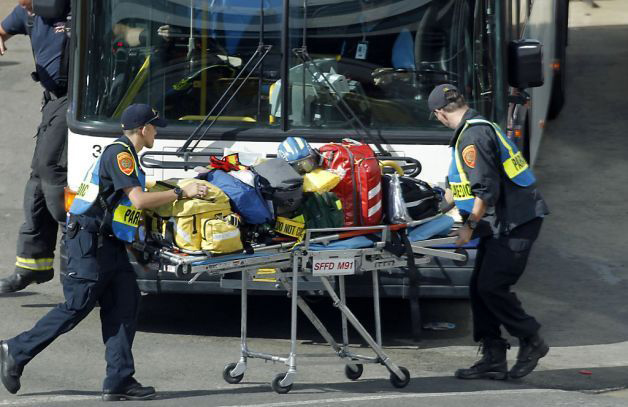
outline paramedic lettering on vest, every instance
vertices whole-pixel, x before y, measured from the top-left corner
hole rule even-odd
[[[184,198],[206,196],[207,187],[198,183],[192,183],[183,188],[157,192],[144,192],[144,174],[139,165],[137,153],[144,147],[152,148],[157,131],[155,126],[162,127],[167,124],[149,105],[133,104],[123,112],[121,119],[124,135],[108,146],[87,174],[72,205],[66,229],[66,245],[68,256],[68,275],[63,281],[65,303],[59,304],[39,320],[32,329],[0,343],[0,377],[8,392],[15,393],[20,389],[20,379],[24,366],[59,336],[71,330],[99,303],[106,364],[106,377],[103,384],[102,398],[106,401],[152,399],[155,395],[155,389],[138,383],[134,378],[134,362],[131,349],[136,330],[136,321],[140,294],[135,275],[127,255],[125,243],[132,241],[137,228],[140,210],[157,207]]]
[[[0,280],[0,293],[14,292],[23,289],[33,282],[40,283],[51,280],[53,276],[53,260],[57,237],[58,225],[65,223],[64,192],[67,176],[67,153],[66,149],[67,127],[66,119],[67,105],[67,65],[62,62],[68,62],[63,56],[68,36],[66,29],[66,15],[57,19],[45,19],[32,13],[32,0],[20,0],[18,5],[0,24],[0,56],[7,52],[6,41],[16,34],[30,35],[36,70],[30,76],[42,85],[44,92],[41,111],[42,115],[36,138],[36,144],[31,165],[31,173],[25,188],[23,205],[25,219],[19,231],[17,242],[17,253],[14,273]]]
[[[482,358],[469,368],[456,370],[455,377],[462,379],[490,378],[495,379],[520,378],[530,373],[550,349],[539,335],[540,325],[535,318],[527,314],[511,288],[519,279],[524,271],[531,248],[539,233],[544,216],[550,212],[536,187],[535,178],[522,155],[496,124],[488,121],[467,105],[464,98],[454,85],[444,84],[436,87],[429,95],[428,104],[430,110],[442,124],[455,131],[451,140],[452,156],[448,178],[447,201],[454,201],[465,222],[458,232],[457,246],[463,246],[473,237],[480,237],[475,265],[470,282],[470,295],[473,318],[473,333],[475,342],[481,342]],[[511,336],[519,338],[520,347],[515,365],[508,372],[506,356],[509,345],[501,336],[502,325]]]

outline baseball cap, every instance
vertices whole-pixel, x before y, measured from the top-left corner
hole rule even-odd
[[[451,102],[452,94],[458,95],[459,93],[457,87],[451,84],[442,84],[435,87],[432,91],[428,97],[428,107],[431,113],[432,112],[437,109],[441,109]]]
[[[164,119],[160,118],[158,112],[152,109],[148,104],[132,104],[125,109],[121,116],[121,125],[124,130],[132,130],[143,126],[147,124],[151,124],[158,127],[166,127],[167,123]]]

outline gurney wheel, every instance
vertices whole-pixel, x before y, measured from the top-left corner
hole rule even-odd
[[[405,375],[405,379],[401,380],[402,379],[398,378],[396,374],[392,372],[390,374],[390,380],[393,386],[397,388],[402,388],[406,387],[409,383],[410,379],[410,375],[408,369],[404,368],[406,367],[399,366],[399,368],[403,373]]]
[[[345,368],[345,374],[347,378],[353,381],[357,380],[362,376],[363,372],[364,369],[362,364],[356,364],[354,365],[346,365]]]
[[[286,374],[284,373],[280,373],[275,376],[271,383],[271,386],[274,391],[279,394],[287,394],[292,388],[292,384],[284,387],[279,383],[285,378]]]
[[[175,271],[175,275],[179,278],[183,278],[190,274],[191,274],[191,270],[190,265],[179,264],[178,266],[177,264]]]
[[[231,376],[231,373],[237,365],[236,363],[229,363],[231,364],[227,364],[223,370],[223,379],[228,383],[232,384],[236,384],[240,382],[243,378],[244,377],[244,373],[241,374],[237,376]]]

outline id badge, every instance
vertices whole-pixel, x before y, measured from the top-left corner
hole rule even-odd
[[[357,44],[355,59],[364,60],[366,59],[368,51],[368,41],[362,41]]]

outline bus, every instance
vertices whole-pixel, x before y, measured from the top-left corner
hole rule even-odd
[[[387,154],[412,157],[422,164],[421,180],[443,185],[451,155],[448,145],[452,132],[430,117],[426,96],[439,83],[454,83],[472,107],[503,127],[532,163],[536,160],[545,122],[558,114],[564,101],[568,0],[116,0],[72,1],[72,34],[68,126],[68,190],[76,190],[88,168],[120,132],[119,115],[132,102],[152,104],[168,122],[168,128],[161,129],[153,149],[140,155],[148,177],[159,180],[177,177],[193,177],[200,153],[240,152],[242,158],[276,154],[278,144],[288,136],[303,136],[315,147],[347,137],[380,144]],[[218,277],[201,276],[195,283],[159,272],[154,261],[134,261],[140,290],[147,293],[234,293],[240,285]],[[420,296],[434,298],[466,298],[473,264],[473,249],[466,266],[443,260],[421,269]],[[382,297],[409,298],[410,283],[405,271],[394,269],[380,274]],[[367,296],[372,292],[370,279],[355,280],[348,289],[348,295]]]

